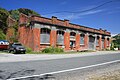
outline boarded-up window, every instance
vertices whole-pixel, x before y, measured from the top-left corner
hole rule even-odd
[[[64,45],[64,31],[57,31],[57,44],[61,44]]]
[[[50,29],[45,28],[41,28],[40,41],[40,43],[50,43]]]
[[[96,46],[99,46],[99,39],[97,39],[96,44]]]
[[[82,34],[80,36],[80,44],[84,44],[84,40],[85,36],[86,35]]]
[[[94,44],[95,40],[95,39],[91,34],[89,37],[89,49],[92,49],[93,50],[95,46],[94,47],[95,42]]]

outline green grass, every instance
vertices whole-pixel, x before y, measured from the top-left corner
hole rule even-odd
[[[8,53],[8,51],[6,50],[0,50],[0,53]]]
[[[42,50],[43,53],[61,53],[65,51],[61,48],[57,47],[49,47]]]
[[[48,53],[42,52],[33,52],[33,51],[29,53],[25,53],[28,54],[83,54],[91,52],[96,52],[92,50],[85,50],[83,51],[75,51],[63,52],[52,52]]]

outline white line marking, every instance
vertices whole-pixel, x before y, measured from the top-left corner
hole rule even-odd
[[[76,68],[65,70],[58,71],[54,72],[45,73],[38,75],[34,75],[21,77],[8,79],[6,80],[10,80],[23,79],[32,77],[43,76],[47,74],[54,74],[66,72],[78,70],[83,69],[94,67],[95,67],[103,65],[112,63],[117,62],[119,62],[120,60],[114,60],[116,61],[112,61],[99,64],[92,65],[83,67]]]

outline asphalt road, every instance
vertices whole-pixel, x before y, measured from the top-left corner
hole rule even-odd
[[[34,75],[42,74],[52,72],[64,70],[72,69],[80,67],[88,66],[102,63],[118,60],[120,60],[120,54],[118,53],[114,53],[116,54],[108,54],[87,56],[70,58],[59,59],[47,60],[40,60],[32,61],[16,62],[0,63],[0,79],[3,80],[19,77]]]

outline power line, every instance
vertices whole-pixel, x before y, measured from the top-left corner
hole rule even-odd
[[[81,11],[62,11],[54,12],[43,14],[44,15],[52,14],[59,13],[82,13],[87,12],[93,10],[94,10],[105,5],[113,2],[120,1],[120,0],[110,0],[112,1],[108,1],[97,6],[90,9],[85,10]]]

